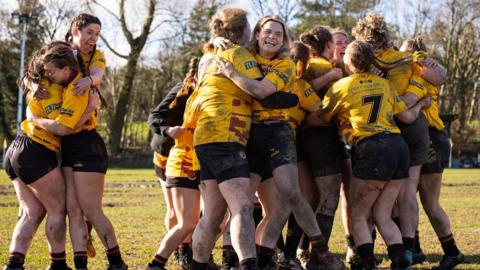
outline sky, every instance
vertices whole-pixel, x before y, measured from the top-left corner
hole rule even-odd
[[[428,0],[401,0],[399,1],[383,1],[377,6],[375,10],[383,14],[388,22],[395,24],[400,24],[404,32],[410,32],[412,27],[411,23],[401,15],[405,14],[412,14],[411,9],[416,10],[416,5],[427,2],[431,5],[438,5],[438,1]],[[94,12],[102,21],[103,35],[117,51],[127,54],[129,50],[129,46],[124,37],[116,20],[103,8],[97,7]],[[145,0],[127,0],[126,14],[127,18],[127,23],[131,29],[140,29],[141,25],[146,14],[146,10],[145,5],[139,5],[139,3],[145,3]],[[158,28],[150,37],[143,53],[144,58],[147,64],[154,65],[159,65],[155,61],[157,53],[161,48],[161,42],[158,41],[160,37],[168,35],[170,29]],[[189,11],[196,0],[176,0],[172,1],[166,0],[159,0],[159,8],[173,3],[178,10]],[[106,54],[107,60],[109,66],[121,66],[127,62],[109,51],[109,49],[99,40],[99,48],[104,50]],[[250,0],[230,0],[229,6],[236,6],[244,8],[250,11],[250,19],[254,17]],[[103,6],[118,14],[118,0],[98,0]],[[18,0],[0,0],[0,5],[4,6],[11,12],[15,10],[18,6]],[[74,1],[66,0],[38,0],[42,3],[49,3],[53,2],[62,3],[66,1],[69,4],[78,6],[79,0]],[[60,40],[63,36],[67,27],[65,24],[64,29],[61,29],[57,35]],[[79,8],[78,12],[86,11],[86,9]],[[255,23],[251,21],[251,26]],[[276,0],[267,0],[271,2]]]

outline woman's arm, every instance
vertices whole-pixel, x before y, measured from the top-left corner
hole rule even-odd
[[[99,100],[99,95],[97,91],[91,91],[89,97],[89,102],[87,107],[80,118],[80,119],[77,123],[74,128],[70,128],[61,124],[59,124],[56,120],[44,118],[34,115],[27,109],[27,118],[34,122],[43,129],[50,133],[60,136],[64,136],[68,135],[81,128],[89,118],[90,115],[94,112],[97,107]]]
[[[413,123],[418,117],[419,114],[422,109],[427,108],[431,105],[431,99],[430,97],[426,97],[422,99],[416,104],[416,105],[409,109],[399,113],[395,114],[395,117],[404,123],[409,124]]]
[[[232,64],[228,61],[217,57],[216,61],[218,72],[217,70],[217,74],[222,75],[226,77],[232,81],[243,91],[255,98],[262,99],[268,96],[277,91],[276,85],[265,78],[259,81],[247,77],[243,75],[236,71]]]
[[[105,72],[105,70],[98,67],[91,67],[90,70],[90,75],[87,76],[79,80],[75,83],[74,92],[75,95],[80,95],[84,93],[86,91],[90,89],[95,87],[100,86],[101,83],[103,79],[103,76]]]
[[[311,80],[312,81],[308,81],[315,91],[318,91],[323,88],[327,86],[330,82],[339,80],[343,77],[343,73],[341,69],[339,68],[332,68],[332,69],[328,71],[328,72],[321,76]]]

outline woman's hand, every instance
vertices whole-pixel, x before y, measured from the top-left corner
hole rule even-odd
[[[432,100],[430,96],[427,96],[423,98],[418,102],[422,105],[419,105],[423,108],[421,109],[425,109],[431,106],[432,102]]]
[[[51,96],[49,92],[39,84],[33,83],[31,84],[31,88],[33,95],[33,97],[38,100],[47,99]]]
[[[93,81],[90,75],[79,80],[75,83],[73,91],[74,95],[78,96],[83,94],[91,88],[93,84]]]
[[[328,73],[330,77],[331,81],[336,81],[342,78],[343,77],[343,73],[342,69],[338,68],[332,68],[332,69],[328,71]]]
[[[168,127],[165,131],[165,135],[166,134],[170,137],[174,139],[175,139],[181,136],[184,132],[184,128],[180,126],[176,126],[172,127]]]
[[[219,50],[226,50],[230,48],[234,45],[231,41],[225,38],[221,37],[216,37],[212,39],[211,42],[216,49]]]
[[[89,92],[89,100],[88,107],[92,109],[96,109],[97,108],[100,101],[100,96],[98,92],[99,91],[95,89],[91,89]]]
[[[216,75],[222,75],[228,78],[231,78],[231,76],[235,71],[235,70],[232,64],[228,61],[217,56],[215,62],[217,66],[217,71]]]

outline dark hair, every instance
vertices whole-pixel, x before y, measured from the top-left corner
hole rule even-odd
[[[295,63],[296,68],[295,68],[297,76],[297,77],[302,78],[305,73],[310,56],[310,51],[308,47],[306,45],[299,41],[294,41],[291,46],[291,55],[292,59]]]
[[[34,51],[29,61],[27,66],[27,70],[25,76],[28,80],[35,83],[39,83],[41,79],[45,77],[44,65],[51,62],[58,68],[63,68],[66,66],[70,67],[72,70],[79,71],[79,67],[71,47],[69,43],[62,41],[53,41]],[[29,90],[25,85],[24,88],[24,94],[27,94]],[[24,80],[21,77],[20,80]]]
[[[346,54],[348,55],[347,59],[349,59],[350,64],[355,68],[356,72],[368,72],[373,64],[375,63],[375,56],[373,51],[371,45],[365,42],[358,41],[354,41],[349,44],[346,50]]]
[[[65,41],[70,42],[71,42],[73,37],[71,32],[73,28],[78,28],[76,29],[82,30],[82,29],[90,24],[97,24],[101,26],[101,22],[98,17],[95,16],[90,14],[85,13],[81,13],[73,18],[70,25],[69,29],[65,36]]]
[[[312,49],[312,53],[317,56],[321,55],[324,50],[325,50],[327,43],[333,40],[333,35],[332,35],[329,27],[323,26],[316,26],[311,30],[300,35],[300,39],[304,44],[308,45]]]
[[[253,54],[255,54],[259,52],[258,40],[256,39],[256,35],[260,32],[265,24],[271,21],[279,23],[282,27],[283,31],[283,43],[282,47],[278,50],[278,57],[285,57],[289,55],[290,35],[285,23],[280,16],[273,15],[271,16],[266,16],[260,19],[255,26],[252,33],[250,40],[246,46],[249,51]]]
[[[182,87],[178,92],[175,98],[169,106],[171,108],[175,107],[176,106],[178,97],[184,96],[188,96],[193,92],[196,87],[197,81],[198,66],[200,58],[196,57],[192,57],[190,61],[189,66],[189,70],[185,78],[184,78]]]

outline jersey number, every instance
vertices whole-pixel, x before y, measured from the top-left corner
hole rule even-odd
[[[372,107],[369,115],[368,124],[374,123],[377,121],[381,103],[383,95],[372,95],[370,96],[364,96],[362,102],[363,100],[362,105],[366,105],[367,104],[372,103]]]

